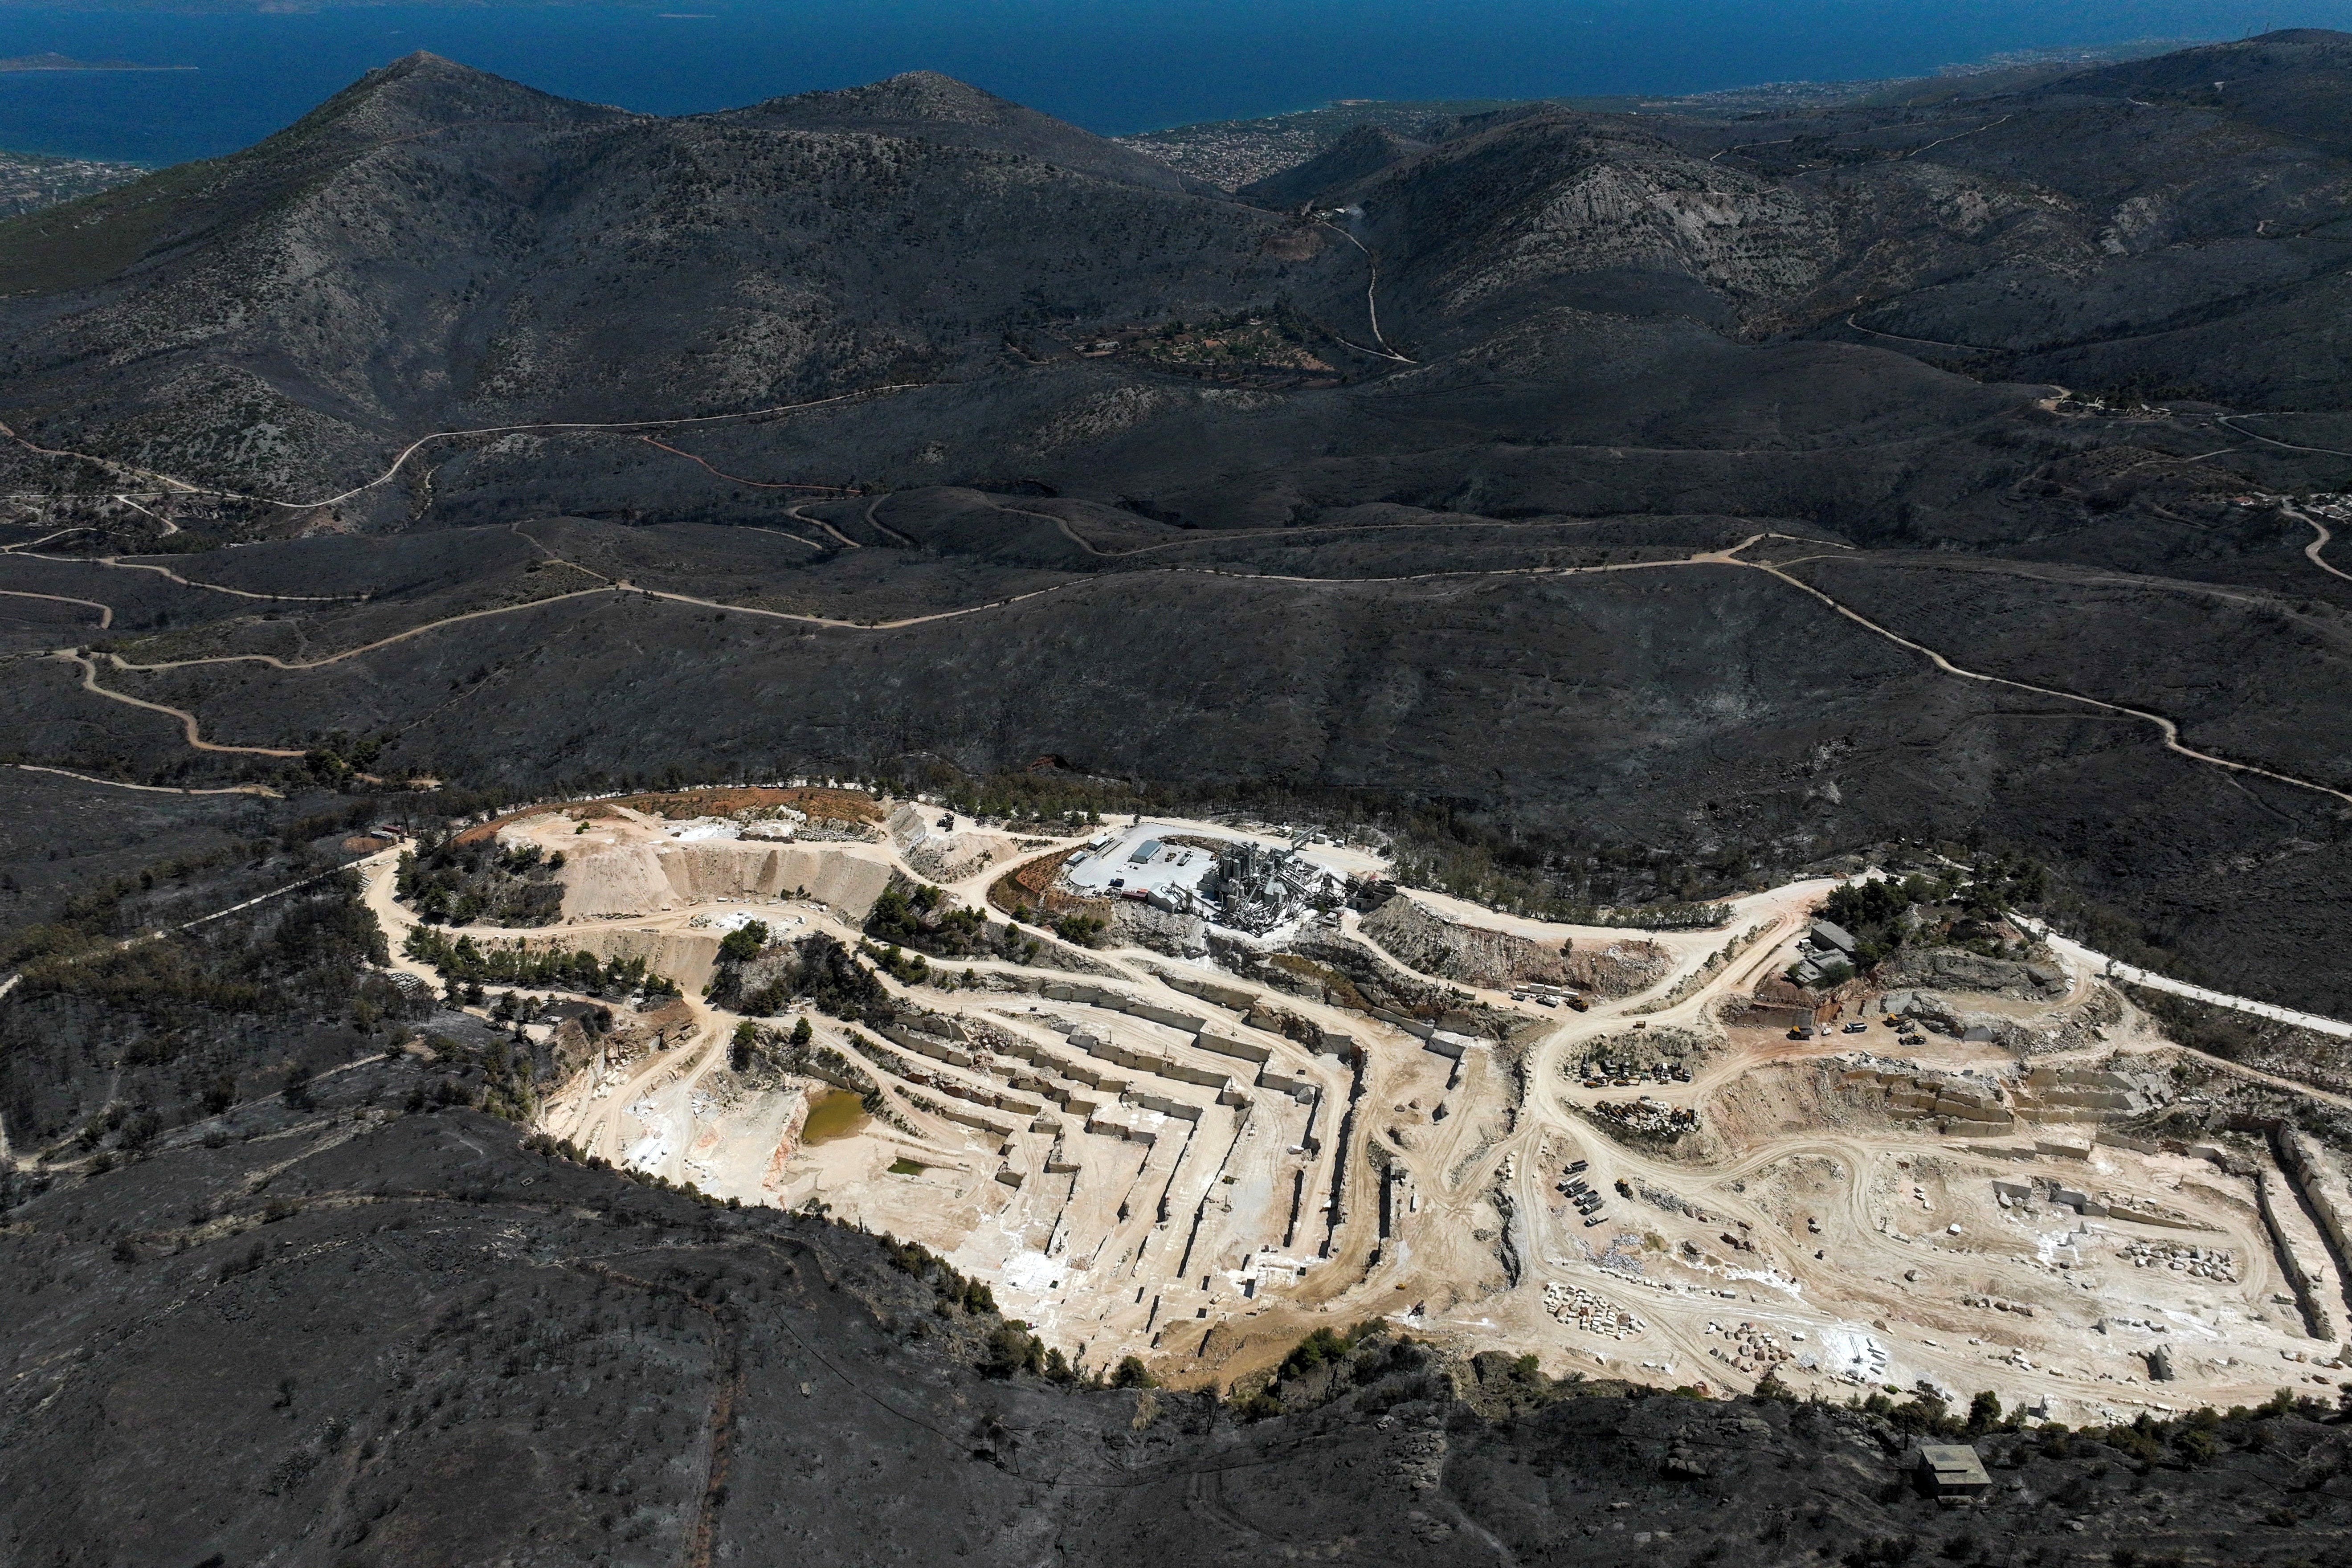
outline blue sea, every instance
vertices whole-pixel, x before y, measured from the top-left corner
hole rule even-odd
[[[921,68],[942,70],[1105,134],[1296,110],[1345,98],[1409,99],[1690,91],[1785,79],[1837,80],[1916,74],[2005,51],[2158,37],[2228,38],[2284,26],[2352,27],[2350,0],[655,0],[646,5],[369,6],[250,14],[71,11],[0,5],[0,58],[42,53],[194,68],[165,72],[0,72],[0,148],[162,163],[230,152],[276,130],[366,70],[420,47],[563,95],[665,113],[700,111]]]

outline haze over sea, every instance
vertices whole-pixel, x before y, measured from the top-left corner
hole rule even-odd
[[[2149,38],[2227,38],[2281,26],[2352,26],[2352,0],[808,0],[764,5],[667,0],[667,6],[364,6],[265,14],[0,8],[0,58],[44,53],[199,68],[167,72],[0,72],[0,148],[161,163],[227,153],[278,129],[365,70],[421,47],[564,95],[664,113],[700,111],[926,67],[945,71],[1106,134],[1282,111],[1343,98],[1422,99],[1690,91],[1788,79],[1835,80],[1913,75],[2001,52]]]

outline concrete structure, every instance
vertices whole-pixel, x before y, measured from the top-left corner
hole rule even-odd
[[[1858,947],[1857,940],[1842,927],[1826,920],[1817,920],[1811,924],[1809,934],[1816,946],[1833,950],[1849,958],[1853,957]]]
[[[1127,896],[1188,911],[1200,902],[1200,887],[1215,872],[1217,855],[1205,847],[1168,843],[1165,837],[1175,831],[1160,824],[1139,823],[1105,843],[1071,857],[1062,872],[1071,891],[1095,896]]]
[[[1990,1491],[1991,1480],[1973,1446],[1958,1444],[1924,1444],[1919,1447],[1916,1463],[1921,1485],[1930,1495],[1940,1498],[1973,1498]]]
[[[1276,847],[1194,826],[1180,830],[1160,823],[1141,820],[1121,832],[1103,835],[1067,859],[1060,873],[1059,887],[1081,897],[1132,899],[1172,913],[1198,916],[1227,928],[1259,934],[1340,899],[1346,890],[1345,875],[1310,860],[1292,847]]]

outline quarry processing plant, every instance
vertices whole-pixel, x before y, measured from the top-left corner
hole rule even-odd
[[[1100,835],[1065,861],[1060,885],[1072,895],[1139,900],[1171,913],[1197,916],[1224,929],[1260,937],[1312,911],[1335,907],[1346,895],[1346,878],[1339,871],[1303,854],[1307,835],[1292,845],[1272,844],[1216,830],[1183,832],[1164,824],[1139,821],[1123,832]]]

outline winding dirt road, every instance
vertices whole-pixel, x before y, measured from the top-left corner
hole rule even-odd
[[[60,651],[48,657],[76,665],[81,672],[81,688],[112,700],[173,718],[182,725],[185,743],[194,750],[217,753],[257,755],[285,759],[297,758],[305,753],[298,750],[215,743],[203,739],[198,718],[187,710],[143,700],[101,687],[97,682],[97,671],[94,660],[71,651]]]
[[[27,550],[8,552],[21,558],[65,564],[153,573],[186,587],[259,601],[298,603],[354,603],[367,601],[369,595],[313,595],[263,593],[190,579],[173,570],[153,563],[118,556],[67,557],[36,553]]]
[[[2283,508],[2285,513],[2305,523],[2315,531],[2315,538],[2305,547],[2304,553],[2311,563],[2324,572],[2351,583],[2352,575],[2328,563],[2324,557],[2324,552],[2332,540],[2332,531],[2317,518],[2292,505]]]
[[[213,787],[198,787],[155,785],[105,779],[58,767],[27,763],[10,764],[23,772],[58,775],[89,784],[131,791],[186,795],[207,795],[246,794],[276,799],[284,797],[279,792],[260,784],[249,784]]]
[[[66,595],[51,595],[25,591],[0,589],[0,596],[62,603],[100,611],[99,630],[110,629],[112,623],[113,612],[110,606],[98,602]]]
[[[2214,422],[2233,432],[2266,445],[2301,452],[2352,458],[2352,451],[2286,442],[2243,428],[2235,422],[2248,417],[2276,416],[2283,411],[2273,411],[2271,415],[2252,414],[2218,416]]]
[[[1966,668],[1937,651],[1885,627],[1772,563],[1742,559],[1742,552],[1768,538],[1829,546],[1832,542],[1767,531],[1751,535],[1734,545],[1675,559],[1580,566],[1540,566],[1333,578],[1171,565],[1167,572],[1322,588],[1511,577],[1566,576],[1694,567],[1724,567],[1763,572],[1875,635],[1925,658],[1938,670],[1960,679],[2017,689],[2144,721],[2156,727],[2167,750],[2201,763],[2263,778],[2352,804],[2352,793],[2325,784],[2196,749],[2182,741],[2178,723],[2162,714],[2066,690]],[[604,594],[627,594],[755,617],[840,630],[888,631],[952,620],[1118,579],[1118,573],[1055,584],[979,605],[887,620],[861,621],[734,605],[609,579],[555,554],[531,540],[551,560],[597,577],[605,585],[441,617],[343,651],[308,660],[287,660],[269,654],[238,654],[142,663],[105,656],[119,669],[149,672],[220,664],[256,663],[292,673],[322,668],[445,627]],[[202,741],[197,719],[187,711],[113,691],[98,683],[95,664],[77,652],[61,649],[51,656],[80,666],[84,689],[106,698],[165,714],[182,721],[191,746],[200,750],[289,757],[303,753],[277,748],[222,746]],[[94,601],[75,601],[102,610]]]
[[[436,443],[478,437],[545,433],[590,433],[661,429],[765,418],[928,385],[924,383],[884,384],[824,398],[726,414],[606,422],[550,421],[438,431],[420,437],[400,450],[384,470],[373,479],[332,495],[304,502],[205,487],[100,456],[40,447],[1,422],[0,436],[38,455],[89,461],[139,476],[180,494],[240,501],[293,510],[314,510],[336,505],[375,489],[393,479],[415,454]]]
[[[713,476],[728,482],[753,489],[821,492],[831,495],[848,496],[858,493],[842,487],[805,483],[762,481],[724,472],[698,455],[669,445],[651,436],[640,436],[638,439],[658,449],[691,461]],[[803,543],[812,543],[794,535],[783,534]]]
[[[862,549],[866,547],[848,537],[825,520],[812,517],[800,510],[800,503],[785,508],[785,515],[819,529],[846,548],[854,550]]]
[[[1338,234],[1365,256],[1368,267],[1368,280],[1365,293],[1370,328],[1377,348],[1370,348],[1351,342],[1343,338],[1338,340],[1355,351],[1403,364],[1416,364],[1421,363],[1395,350],[1387,343],[1379,323],[1377,310],[1377,289],[1379,279],[1376,256],[1350,232],[1318,218],[1321,226]]]
[[[2074,692],[1976,671],[1954,664],[1942,654],[1888,629],[1776,566],[1760,563],[1742,563],[1769,574],[1824,604],[1839,615],[1895,644],[1925,657],[1940,670],[1962,679],[1998,685],[2084,705],[2105,711],[2142,720],[2157,727],[2168,750],[2193,760],[2227,770],[2260,776],[2352,804],[2352,793],[2319,783],[2198,750],[2181,742],[2178,723],[2163,715]]]

